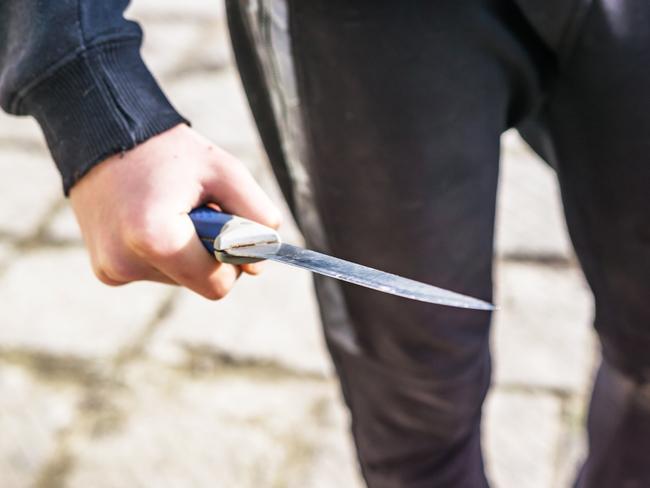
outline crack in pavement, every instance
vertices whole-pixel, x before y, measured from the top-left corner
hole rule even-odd
[[[65,488],[67,478],[74,466],[74,460],[67,451],[62,450],[57,452],[53,458],[46,464],[39,474],[32,488]]]
[[[176,300],[179,294],[179,290],[173,287],[165,299],[163,299],[156,312],[148,323],[144,327],[141,333],[126,346],[116,354],[114,361],[114,366],[116,369],[123,368],[131,362],[145,355],[145,347],[158,329],[163,320],[171,314],[174,308]]]
[[[126,367],[133,361],[144,355],[145,346],[165,316],[170,312],[177,293],[175,289],[161,303],[151,322],[146,325],[142,333],[110,360],[105,362],[68,355],[59,355],[38,350],[22,349],[0,349],[0,363],[4,362],[21,366],[40,381],[71,384],[81,389],[82,400],[78,405],[76,414],[67,429],[61,432],[56,442],[57,446],[51,458],[36,475],[35,488],[63,488],[74,466],[75,459],[69,448],[69,440],[74,433],[93,438],[117,431],[129,415],[118,405],[119,393],[128,393],[128,387],[120,380]]]
[[[220,376],[226,374],[246,374],[247,377],[259,379],[298,379],[323,382],[331,380],[327,375],[316,372],[295,369],[276,360],[250,357],[239,357],[212,345],[186,343],[182,343],[181,346],[185,354],[185,361],[178,365],[175,369],[192,377]]]
[[[510,393],[520,393],[533,395],[536,394],[545,394],[561,400],[571,399],[577,397],[579,398],[583,396],[581,393],[566,388],[548,385],[531,385],[523,383],[513,383],[498,383],[494,385],[491,391],[495,392]]]
[[[0,240],[13,247],[13,254],[23,253],[38,249],[53,248],[70,248],[81,247],[83,243],[81,241],[74,239],[56,238],[49,234],[49,228],[51,223],[58,213],[66,207],[67,203],[66,199],[59,199],[49,207],[42,217],[31,232],[24,236],[17,235],[10,232],[0,230]],[[5,263],[0,270],[1,274],[9,263]]]
[[[573,397],[562,399],[560,406],[560,413],[559,418],[560,432],[556,441],[554,450],[555,454],[553,461],[554,473],[554,481],[553,486],[563,486],[567,483],[571,483],[576,474],[579,466],[581,454],[577,444],[581,438],[585,437],[586,402],[579,394]],[[570,469],[571,473],[567,473]]]
[[[59,433],[53,454],[36,475],[34,488],[64,488],[70,475],[74,471],[75,457],[70,445],[74,437],[91,439],[118,432],[129,417],[123,403],[125,396],[133,393],[123,379],[126,370],[133,362],[146,357],[146,347],[162,322],[172,312],[178,293],[175,289],[159,305],[157,312],[141,333],[109,360],[104,361],[67,354],[57,354],[41,350],[14,348],[0,348],[0,363],[11,364],[23,368],[35,379],[46,383],[70,385],[80,390],[81,401],[77,405],[76,413],[67,428]],[[210,346],[187,344],[185,348],[188,360],[179,367],[162,364],[169,372],[179,372],[186,377],[217,377],[224,374],[235,374],[244,376],[248,379],[331,381],[326,375],[295,370],[276,361],[251,358],[240,358]],[[299,443],[291,457],[301,456],[308,451],[309,446]]]
[[[566,256],[561,254],[553,253],[519,251],[515,252],[509,252],[497,257],[498,261],[508,263],[516,263],[527,264],[533,266],[541,266],[551,268],[559,268],[563,269],[568,268],[575,268],[579,267],[578,263],[575,256]]]
[[[83,388],[91,388],[111,382],[110,377],[98,361],[79,357],[72,355],[63,355],[35,349],[5,348],[0,348],[0,362],[21,367],[29,372],[33,377],[46,383],[62,384],[60,383],[70,384]]]

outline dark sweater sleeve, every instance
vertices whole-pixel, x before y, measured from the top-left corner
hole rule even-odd
[[[129,0],[0,0],[0,106],[11,114],[34,116],[42,128],[49,148],[62,176],[65,194],[92,167],[110,155],[132,148],[139,143],[184,121],[168,101],[140,57],[142,33],[139,25],[122,17]]]

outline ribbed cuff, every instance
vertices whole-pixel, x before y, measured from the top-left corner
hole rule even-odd
[[[94,46],[81,53],[72,61],[64,65],[28,92],[20,102],[20,112],[34,116],[42,128],[49,148],[62,176],[64,191],[66,195],[74,184],[95,165],[111,155],[130,149],[149,138],[186,121],[170,104],[140,57],[138,39]]]

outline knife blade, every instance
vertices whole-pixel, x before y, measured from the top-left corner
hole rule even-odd
[[[276,231],[260,224],[221,212],[208,207],[201,207],[192,211],[190,215],[202,243],[219,261],[234,264],[243,264],[267,259],[303,269],[382,292],[429,303],[462,308],[490,311],[496,308],[491,304],[478,299],[396,275],[314,251],[283,243]]]

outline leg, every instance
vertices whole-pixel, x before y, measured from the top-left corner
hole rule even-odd
[[[294,188],[293,193],[297,217],[310,244],[345,258],[489,300],[491,296],[492,239],[500,137],[515,106],[522,107],[528,102],[509,93],[534,93],[536,76],[518,39],[506,29],[504,17],[515,14],[496,1],[391,2],[293,1],[286,17],[283,2],[262,2],[262,11],[247,8],[249,41],[257,47],[261,70],[272,91],[266,98],[273,103]],[[372,487],[486,487],[479,437],[481,406],[491,378],[488,343],[489,317],[486,313],[430,306],[319,278],[317,289],[327,339],[353,419],[353,431],[365,479]],[[291,33],[291,57],[286,48],[286,27]],[[240,50],[241,67],[251,56]],[[252,96],[253,107],[261,99]]]
[[[589,418],[590,452],[578,486],[603,488],[650,486],[650,395],[650,201],[650,69],[650,4],[643,0],[594,0],[591,9],[585,17],[578,40],[570,56],[561,67],[558,82],[542,117],[550,140],[561,184],[566,215],[574,245],[594,294],[596,306],[595,325],[602,343],[603,363],[596,381]]]

